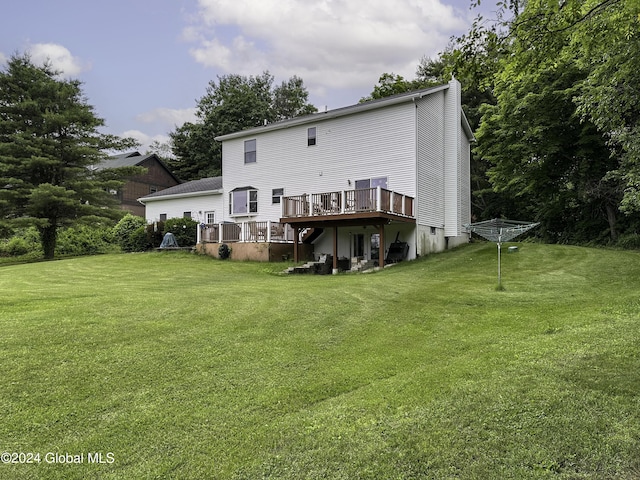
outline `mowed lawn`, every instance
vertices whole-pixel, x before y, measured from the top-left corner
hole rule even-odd
[[[121,479],[155,478],[274,479],[640,479],[640,253],[522,243],[518,253],[502,254],[503,291],[497,291],[496,245],[481,242],[374,273],[330,276],[284,276],[282,264],[228,262],[187,254],[137,254],[97,256],[0,268],[0,451],[39,455],[39,464],[0,464],[0,478]],[[79,463],[61,463],[71,457]]]

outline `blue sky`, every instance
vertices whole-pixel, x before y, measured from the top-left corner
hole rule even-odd
[[[208,82],[226,74],[257,75],[268,69],[278,83],[295,75],[303,79],[310,94],[310,101],[321,110],[337,108],[357,103],[360,98],[369,94],[383,72],[392,72],[412,79],[421,56],[434,57],[446,47],[451,35],[467,32],[475,15],[469,8],[469,0],[79,0],[18,0],[4,3],[0,17],[0,65],[13,54],[29,51],[34,61],[41,63],[47,58],[67,76],[81,80],[89,102],[106,122],[105,132],[137,138],[142,144],[141,152],[154,140],[167,141],[169,132],[185,121],[193,120],[197,100],[204,95]]]

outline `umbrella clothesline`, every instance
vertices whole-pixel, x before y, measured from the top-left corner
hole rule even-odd
[[[498,251],[498,286],[501,287],[501,243],[509,241],[518,236],[539,225],[539,222],[534,223],[501,219],[495,218],[495,219],[474,223],[464,224],[463,226],[468,232],[477,234],[490,241],[496,242]]]
[[[501,219],[495,219],[463,225],[467,231],[477,234],[488,240],[500,243],[509,241],[514,238],[539,225],[539,223],[525,222]]]

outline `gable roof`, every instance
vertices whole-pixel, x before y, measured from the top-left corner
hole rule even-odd
[[[142,163],[149,159],[153,158],[173,177],[176,182],[180,183],[180,181],[160,158],[154,153],[142,155],[137,151],[112,156],[108,159],[101,162],[95,166],[96,170],[100,170],[136,166],[141,166]]]
[[[391,96],[365,102],[320,113],[316,113],[272,123],[267,125],[215,137],[215,141],[223,141],[275,130],[285,129],[295,126],[318,122],[327,119],[335,118],[403,103],[412,102],[416,100],[440,91],[447,90],[450,84],[445,84],[437,86],[409,92],[402,93]],[[470,140],[474,140],[474,137],[465,114],[461,110],[461,116],[464,130]]]
[[[205,194],[219,194],[223,193],[222,188],[222,176],[217,177],[210,177],[183,183],[151,194],[138,199],[139,202],[144,203],[149,201],[162,200],[172,198],[178,198],[202,195]]]

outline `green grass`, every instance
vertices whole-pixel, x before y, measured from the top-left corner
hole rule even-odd
[[[186,254],[144,254],[110,255],[0,267],[0,451],[41,453],[40,464],[0,465],[0,478],[29,478],[410,479],[599,479],[640,477],[640,254],[633,252],[521,243],[519,253],[502,255],[503,291],[496,291],[497,269],[495,244],[475,244],[368,275],[282,276],[283,265],[227,262]],[[46,452],[85,454],[83,465],[47,464]],[[113,453],[113,463],[87,464],[87,452]]]

